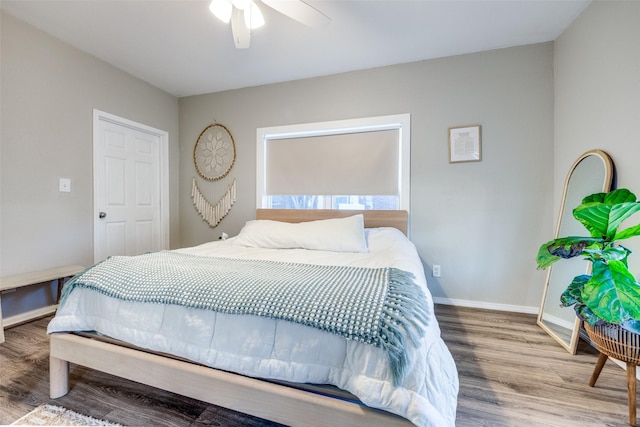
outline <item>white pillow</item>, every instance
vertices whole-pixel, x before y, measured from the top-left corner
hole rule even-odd
[[[362,213],[350,217],[295,223],[291,223],[269,220],[256,220],[248,221],[234,240],[234,244],[249,247],[284,249],[298,248],[339,252],[368,252],[364,229],[364,221]]]

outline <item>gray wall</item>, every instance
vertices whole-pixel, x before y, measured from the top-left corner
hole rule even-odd
[[[626,187],[640,197],[640,169],[638,165],[640,153],[640,2],[621,1],[611,2],[596,1],[592,3],[557,40],[555,46],[555,165],[554,198],[555,208],[559,209],[560,194],[566,172],[574,160],[585,151],[596,148],[606,151],[612,158],[616,167],[618,187]],[[640,238],[623,243],[635,252],[630,258],[630,268],[637,278],[640,273]],[[640,214],[632,218],[634,224],[640,222]]]
[[[184,98],[180,98],[180,244],[187,246],[218,238],[222,231],[236,234],[245,221],[254,218],[256,128],[271,126],[403,113],[410,113],[412,121],[411,188],[411,236],[428,270],[433,263],[442,265],[442,277],[438,279],[426,275],[434,296],[450,302],[535,312],[541,298],[545,273],[535,270],[535,257],[538,246],[553,233],[553,43],[545,43],[316,78]],[[190,200],[191,180],[196,174],[192,161],[193,146],[201,130],[214,120],[228,127],[236,141],[238,157],[231,174],[238,180],[238,202],[217,228],[211,229],[199,218]],[[448,126],[482,124],[483,161],[477,163],[449,164],[447,146]]]
[[[1,134],[0,275],[4,276],[69,264],[90,265],[93,261],[92,117],[94,108],[133,120],[168,132],[170,145],[171,217],[170,238],[173,248],[179,244],[178,179],[178,99],[54,38],[6,14],[1,14]],[[3,295],[3,315],[8,316],[38,305],[39,291],[33,290],[26,306],[11,294]],[[58,180],[61,176],[72,180],[72,193],[58,193]]]

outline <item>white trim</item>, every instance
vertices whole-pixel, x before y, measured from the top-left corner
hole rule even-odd
[[[276,139],[349,133],[379,130],[398,129],[400,134],[400,152],[401,164],[399,170],[401,186],[399,195],[400,205],[399,209],[410,212],[410,152],[411,130],[411,117],[409,113],[402,114],[332,121],[258,128],[256,134],[257,143],[256,158],[256,208],[263,208],[265,160],[265,144],[268,139]]]
[[[93,169],[95,172],[97,161],[97,148],[99,141],[99,122],[101,121],[113,123],[153,135],[158,137],[161,145],[160,150],[160,200],[161,246],[164,250],[169,248],[170,230],[169,168],[169,136],[167,131],[160,130],[137,122],[95,109],[93,109]],[[95,229],[98,218],[97,181],[94,173],[93,186],[93,191],[94,195],[93,199],[93,210],[94,238],[95,236]],[[97,258],[95,252],[95,242],[94,245],[94,260]]]
[[[457,306],[476,308],[509,312],[515,312],[529,314],[538,314],[539,308],[537,307],[523,306],[504,304],[493,303],[465,300],[437,297],[433,297],[434,302],[438,304]]]
[[[565,319],[559,318],[560,317],[549,315],[550,314],[543,314],[541,320],[555,325],[570,330],[568,331],[573,331],[575,324],[575,315],[573,320],[569,321]]]

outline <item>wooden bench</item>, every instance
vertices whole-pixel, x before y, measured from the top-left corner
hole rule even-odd
[[[0,344],[5,341],[1,302],[2,292],[8,290],[27,286],[56,281],[58,286],[58,298],[65,279],[73,276],[84,270],[84,267],[77,265],[58,267],[40,271],[9,276],[0,278]],[[38,311],[36,315],[32,317],[28,317],[23,320],[29,320],[46,315],[50,314],[55,311],[56,306],[52,306],[47,312]]]

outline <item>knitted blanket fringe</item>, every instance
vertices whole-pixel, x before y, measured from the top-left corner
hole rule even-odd
[[[371,268],[340,266],[328,266],[271,261],[248,260],[200,256],[166,251],[130,257],[112,257],[80,273],[66,283],[62,292],[60,306],[64,305],[70,293],[77,287],[91,289],[107,296],[123,300],[147,303],[174,304],[232,314],[255,315],[296,322],[381,348],[387,353],[393,379],[396,385],[403,381],[411,363],[407,345],[418,346],[430,317],[427,300],[422,289],[413,282],[415,278],[412,273],[395,268]]]
[[[382,333],[381,346],[388,354],[396,385],[404,378],[409,367],[409,361],[407,349],[407,337],[413,346],[418,346],[419,340],[424,335],[424,331],[429,321],[425,295],[421,288],[414,284],[414,274],[395,268],[390,268],[387,298],[384,305],[380,328]]]

